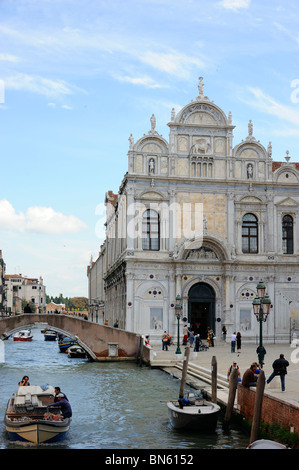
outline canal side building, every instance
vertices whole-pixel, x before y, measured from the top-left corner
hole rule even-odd
[[[129,138],[128,169],[120,185],[118,195],[108,190],[105,197],[106,210],[106,238],[100,250],[98,258],[88,266],[89,298],[92,314],[96,310],[102,320],[107,319],[110,326],[118,319],[120,328],[150,335],[151,341],[160,340],[164,330],[177,335],[176,296],[180,295],[182,308],[181,325],[188,323],[193,330],[205,337],[207,328],[211,326],[219,339],[224,325],[229,333],[240,331],[244,341],[254,342],[258,334],[258,325],[252,307],[258,282],[263,279],[272,302],[271,312],[262,330],[266,341],[286,341],[299,326],[299,163],[291,162],[288,151],[282,161],[273,161],[271,141],[264,145],[255,138],[252,121],[248,125],[248,133],[241,142],[233,145],[233,122],[231,112],[227,114],[204,94],[204,86],[201,78],[198,85],[198,96],[177,113],[173,109],[169,126],[169,141],[165,140],[157,131],[155,115],[151,117],[151,129],[139,139]]]

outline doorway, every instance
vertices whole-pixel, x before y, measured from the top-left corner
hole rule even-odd
[[[202,339],[206,339],[208,327],[212,328],[215,333],[215,293],[212,287],[205,283],[198,283],[190,288],[188,295],[189,299],[188,304],[188,321],[190,324],[190,329],[196,333],[199,333]]]

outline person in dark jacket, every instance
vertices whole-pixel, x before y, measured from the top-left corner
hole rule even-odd
[[[272,365],[273,369],[272,373],[267,380],[266,382],[268,385],[275,376],[280,376],[282,392],[285,392],[285,376],[287,373],[287,367],[289,366],[289,362],[285,359],[283,354],[280,354],[280,357],[274,361]]]
[[[242,381],[242,385],[245,387],[252,387],[256,386],[257,382],[257,376],[255,376],[255,372],[257,368],[256,363],[252,363],[249,369],[247,369],[243,375]]]
[[[56,407],[61,409],[62,416],[65,418],[69,418],[72,417],[72,410],[71,406],[69,402],[65,397],[64,394],[61,393],[57,395],[58,401],[50,404],[46,406],[51,407]]]

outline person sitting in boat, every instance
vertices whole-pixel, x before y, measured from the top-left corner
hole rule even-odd
[[[68,418],[72,417],[72,410],[71,406],[69,402],[65,397],[63,393],[60,393],[57,395],[58,401],[47,405],[49,407],[55,407],[60,408],[62,415],[64,418]]]
[[[152,348],[152,346],[149,341],[149,335],[147,335],[145,339],[145,345],[149,347],[150,348]]]
[[[28,376],[24,376],[21,381],[20,381],[18,385],[21,386],[30,386],[29,379],[29,377]]]
[[[61,392],[61,391],[60,387],[56,386],[54,389],[55,394],[54,398],[54,402],[58,402],[58,395],[61,394],[63,395],[66,400],[68,400],[67,395],[66,397],[65,393]]]

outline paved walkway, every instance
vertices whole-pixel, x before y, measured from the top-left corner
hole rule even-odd
[[[299,407],[299,344],[295,348],[290,346],[290,344],[265,344],[266,353],[264,361],[264,369],[266,380],[272,372],[272,364],[279,356],[282,353],[289,362],[288,372],[286,376],[286,390],[283,394],[281,390],[280,377],[275,377],[269,384],[265,386],[265,393],[276,397],[283,401],[287,401]],[[259,361],[256,352],[257,345],[253,344],[242,344],[241,353],[231,353],[230,348],[230,343],[219,342],[215,342],[215,346],[206,351],[199,352],[194,354],[190,351],[189,365],[193,363],[205,368],[210,371],[211,367],[212,357],[215,356],[217,363],[217,373],[226,377],[229,368],[233,360],[237,361],[242,376],[245,370],[249,368],[252,362]],[[176,357],[175,353],[177,346],[172,344],[167,351],[163,351],[157,345],[153,348],[156,354],[152,362],[153,366],[162,361],[170,361],[169,366]],[[180,346],[182,354],[184,354],[184,346]]]

